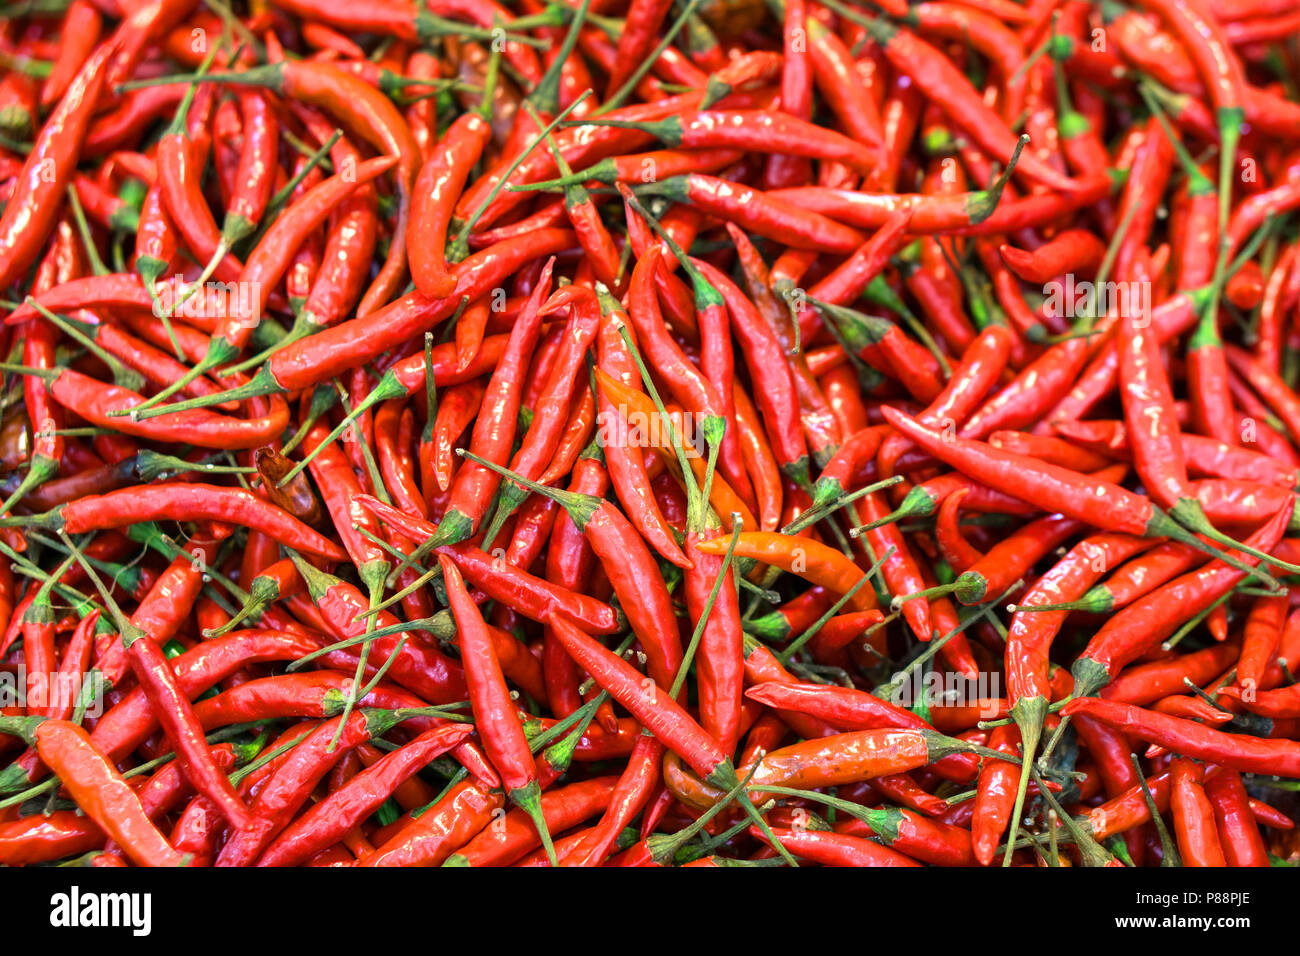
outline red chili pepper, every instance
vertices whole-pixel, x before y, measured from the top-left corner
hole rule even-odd
[[[986,866],[992,863],[996,849],[1002,837],[1016,801],[1015,782],[1021,774],[1011,763],[994,761],[983,767],[980,773],[972,821],[972,851],[980,864]],[[1015,754],[1018,733],[1012,726],[994,728],[988,743],[991,749]],[[1024,759],[1031,759],[1027,752]]]
[[[1095,841],[1121,836],[1134,866],[1159,861],[1152,816],[1171,818],[1186,862],[1268,863],[1259,827],[1291,821],[1245,794],[1240,773],[1297,775],[1299,622],[1268,566],[1294,571],[1300,407],[1292,381],[1300,268],[1268,219],[1300,206],[1300,155],[1287,152],[1300,112],[1279,85],[1254,86],[1257,61],[1294,18],[1280,1],[1152,0],[1108,21],[1080,0],[941,0],[865,13],[835,0],[729,11],[728,17],[638,0],[610,20],[608,4],[371,1],[344,6],[289,0],[229,22],[184,0],[75,0],[66,11],[0,27],[0,120],[13,146],[0,161],[9,312],[0,333],[25,403],[0,426],[0,595],[0,657],[25,675],[26,705],[0,717],[0,793],[24,802],[55,785],[34,734],[80,713],[64,685],[103,680],[110,688],[64,788],[81,806],[119,790],[108,809],[0,822],[3,862],[361,865],[564,865],[971,864],[1029,864],[1060,824],[1073,863],[1117,864]],[[898,681],[980,677],[999,656],[1008,691],[895,704]],[[232,774],[261,745],[213,746],[214,736],[282,721],[267,758]],[[469,776],[440,790],[414,773],[446,748]],[[88,570],[57,555],[47,531],[76,536]],[[198,49],[194,35],[234,36],[249,44]],[[131,779],[170,748],[180,754],[147,780]],[[194,524],[182,549],[154,525]],[[1193,149],[1218,149],[1218,183]],[[113,241],[136,230],[129,260]],[[165,59],[199,72],[165,77]],[[503,804],[520,789],[532,814]]]
[[[32,736],[42,760],[57,773],[82,810],[140,866],[180,866],[188,863],[187,858],[172,847],[149,819],[137,795],[107,759],[94,746],[85,730],[65,721],[45,720],[35,727]]]
[[[751,779],[752,786],[757,790],[766,785],[809,789],[861,781],[924,767],[953,754],[972,752],[977,748],[931,730],[921,729],[872,729],[837,735],[795,744],[767,754],[760,762]]]
[[[1202,770],[1191,760],[1180,758],[1172,762],[1170,805],[1172,810],[1180,855],[1185,866],[1198,867],[1227,866],[1215,825],[1214,810],[1201,784]]]
[[[538,845],[537,829],[524,812],[512,811],[488,827],[446,861],[443,866],[506,866],[517,862]],[[546,821],[546,828],[562,833],[592,817],[610,799],[616,778],[604,776],[549,790],[540,797],[540,809]],[[557,857],[561,848],[557,843]]]
[[[17,178],[17,185],[0,218],[0,287],[8,287],[34,261],[54,224],[60,204],[56,199],[70,183],[91,118],[96,109],[106,79],[105,64],[118,48],[113,41],[103,43],[84,64],[55,109],[42,127]]]
[[[1152,505],[1149,499],[1135,495],[1107,481],[1092,479],[1067,470],[962,438],[946,438],[922,426],[906,415],[886,406],[882,411],[889,422],[936,457],[957,467],[971,477],[1004,488],[1015,486],[1020,496],[1050,511],[1058,511],[1094,527],[1130,534],[1165,536],[1199,547],[1205,545]],[[1253,566],[1229,555],[1224,558],[1234,569],[1250,572]]]
[[[467,113],[449,128],[433,155],[421,167],[412,193],[417,197],[407,226],[412,276],[421,292],[432,298],[446,296],[455,289],[455,280],[447,270],[443,248],[451,218],[454,197],[461,191],[490,134],[490,126],[477,113]]]
[[[1174,580],[1114,616],[1093,637],[1073,666],[1076,697],[1091,694],[1115,677],[1123,667],[1171,635],[1183,619],[1188,612],[1199,613],[1231,590],[1242,579],[1243,571],[1216,560],[1201,569]],[[1257,547],[1272,551],[1280,539],[1289,514],[1280,512],[1249,539]]]
[[[895,728],[908,728],[920,730],[933,730],[932,725],[896,704],[856,690],[826,686],[781,682],[763,682],[750,687],[745,696],[784,711],[796,711],[814,716],[841,730],[861,730]],[[958,781],[969,781],[977,771],[977,762],[967,755],[959,754],[939,760],[934,766],[935,772]]]
[[[858,837],[812,830],[794,830],[774,827],[773,833],[782,846],[799,856],[827,866],[863,867],[897,867],[918,866],[923,865],[900,852],[883,847],[872,841]]]
[[[1271,865],[1266,847],[1260,834],[1252,806],[1239,774],[1235,771],[1213,768],[1207,772],[1205,780],[1205,795],[1213,808],[1218,834],[1226,864],[1235,867]]]
[[[522,726],[513,713],[508,689],[493,650],[486,625],[466,590],[459,571],[448,556],[440,555],[440,560],[458,630],[463,662],[478,729],[491,760],[501,775],[502,782],[511,800],[529,815],[544,844],[550,846],[550,834],[542,812],[537,772]]]
[[[175,482],[162,485],[145,485],[78,499],[39,515],[0,520],[10,526],[29,526],[75,534],[101,529],[125,527],[142,522],[162,520],[222,522],[261,530],[287,545],[332,560],[343,560],[344,552],[336,545],[257,496],[243,490],[204,484]]]
[[[630,439],[627,411],[619,408],[616,397],[611,397],[607,382],[613,379],[626,386],[632,386],[640,378],[633,359],[620,334],[623,329],[631,333],[630,320],[624,321],[625,313],[610,296],[601,296],[602,319],[597,341],[597,366],[596,371],[598,407],[597,421],[601,445],[605,452],[611,481],[630,519],[647,542],[662,556],[677,566],[685,568],[691,565],[673,535],[653,496],[640,442]]]
[[[1157,713],[1130,705],[1090,698],[1079,698],[1066,705],[1062,714],[1084,713],[1139,738],[1144,739],[1190,757],[1215,763],[1240,771],[1283,775],[1294,773],[1300,753],[1292,740],[1266,740],[1246,735],[1225,733],[1190,721]]]

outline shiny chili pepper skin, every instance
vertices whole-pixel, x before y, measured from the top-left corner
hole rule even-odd
[[[170,845],[146,815],[138,797],[106,758],[95,749],[86,731],[75,725],[61,721],[46,721],[36,728],[34,739],[42,761],[52,768],[76,798],[79,806],[140,866],[184,866],[188,859]]]
[[[513,810],[502,818],[498,824],[487,828],[444,862],[443,866],[505,866],[516,862],[540,843],[532,823],[522,811]],[[541,808],[548,827],[558,832],[570,829],[588,819],[609,801],[616,779],[606,776],[549,789],[541,796]]]
[[[489,381],[481,407],[487,411],[476,420],[469,448],[480,457],[498,464],[503,463],[513,443],[521,396],[514,379],[521,374],[523,364],[536,341],[540,329],[542,301],[548,290],[548,268],[511,332],[506,350]],[[439,525],[440,540],[453,542],[467,538],[480,525],[500,480],[493,471],[471,460],[463,466],[452,489],[448,510]]]
[[[1101,263],[1106,247],[1093,233],[1081,229],[1064,231],[1043,246],[1030,252],[1005,244],[1000,248],[1000,252],[1007,265],[1021,278],[1028,282],[1045,283],[1067,272],[1091,273]]]
[[[648,693],[643,680],[632,667],[602,648],[593,640],[561,617],[553,617],[550,622],[558,637],[578,663],[585,667],[590,674],[668,747],[680,756],[698,773],[707,779],[722,768],[730,766],[727,757],[714,738],[697,723],[661,688],[652,684]]]
[[[689,618],[703,628],[697,660],[701,724],[718,742],[724,753],[733,754],[739,741],[744,674],[743,638],[738,597],[730,569],[725,568],[720,556],[705,551],[702,546],[708,543],[723,543],[727,540],[718,527],[695,530],[688,526],[685,551],[694,566],[686,572],[685,593]],[[708,603],[716,582],[720,577],[722,582],[711,608]]]
[[[836,831],[857,836],[871,836],[879,842],[921,862],[943,866],[974,866],[977,862],[972,852],[970,832],[965,828],[930,819],[908,809],[890,808],[870,808],[865,813],[867,820],[853,819],[839,825]]]
[[[332,560],[341,560],[345,555],[337,546],[265,501],[246,491],[198,483],[170,483],[165,485],[141,486],[78,499],[41,515],[27,523],[76,534],[94,530],[123,527],[140,522],[162,520],[199,520],[225,522],[247,527],[257,527],[283,543]]]
[[[1171,634],[1177,627],[1170,619],[1181,619],[1188,609],[1203,610],[1233,587],[1244,573],[1216,560],[1199,570],[1178,578],[1130,606],[1110,620],[1091,640],[1072,668],[1076,681],[1076,694],[1085,695],[1094,692],[1116,675],[1121,668]],[[1250,539],[1270,551],[1280,538],[1287,514],[1281,512]]]
[[[8,821],[0,825],[0,858],[8,867],[45,863],[89,852],[103,846],[105,839],[103,831],[79,811],[65,810],[46,815],[40,815]]]
[[[809,466],[806,448],[798,423],[798,407],[794,379],[787,364],[779,359],[780,343],[749,300],[731,280],[707,262],[696,260],[697,267],[722,295],[732,319],[732,326],[755,384],[754,399],[765,424],[774,434],[773,450],[784,473],[798,484],[806,484]]]
[[[1156,661],[1127,668],[1119,679],[1103,689],[1100,694],[1103,698],[1141,705],[1151,703],[1170,693],[1177,693],[1186,689],[1185,679],[1200,686],[1220,674],[1239,657],[1239,649],[1229,644],[1218,644],[1203,650],[1167,660]]]
[[[142,631],[137,630],[128,648],[132,671],[157,715],[160,725],[175,748],[180,766],[197,791],[213,802],[232,827],[242,830],[250,824],[248,809],[235,792],[228,779],[213,761],[190,702],[179,685],[169,663],[156,642]],[[122,640],[125,645],[127,635],[123,633]]]
[[[847,688],[819,688],[813,685],[779,681],[756,683],[746,691],[746,696],[782,710],[809,714],[843,730],[861,730],[905,727],[918,730],[933,730],[932,726],[921,718],[890,702]],[[935,763],[935,772],[963,781],[969,780],[976,770],[976,762],[965,755],[952,755]]]
[[[914,79],[924,92],[940,103],[951,120],[998,160],[1007,163],[1014,149],[1014,138],[1006,126],[987,106],[965,79],[940,52],[906,29],[885,26],[877,20],[868,29],[882,46],[891,63]],[[1068,179],[1034,157],[1023,157],[1019,169],[1027,176],[1068,195],[1082,188],[1078,181]]]
[[[928,641],[933,633],[932,613],[928,596],[922,593],[926,588],[925,579],[907,542],[893,523],[886,523],[867,532],[867,542],[881,563],[881,572],[890,591],[898,601],[907,601],[902,606],[902,612],[913,632],[919,640]],[[879,494],[872,493],[864,499],[864,517],[872,523],[887,517],[888,510]]]
[[[918,417],[918,421],[933,427],[949,427],[948,423],[959,425],[984,398],[1007,364],[1014,337],[1005,327],[994,325],[985,329],[971,341],[966,349],[961,362],[944,388]],[[893,463],[909,445],[901,435],[895,434],[884,440],[878,455],[883,471],[893,473]]]
[[[245,90],[237,93],[241,111],[243,142],[240,153],[235,190],[228,205],[223,231],[228,235],[241,235],[252,231],[260,220],[270,199],[275,183],[274,177],[278,148],[278,124],[271,105],[264,96],[253,90]]]
[[[562,342],[541,390],[531,404],[532,415],[527,432],[510,462],[511,470],[528,480],[538,479],[547,468],[547,461],[553,458],[561,439],[581,363],[597,332],[599,309],[594,294],[581,287],[574,287],[569,296],[559,291],[550,301],[556,306],[569,305],[571,314],[561,334]],[[526,498],[526,492],[515,486],[507,485],[501,489],[493,524],[498,525]]]
[[[454,291],[455,281],[448,271],[443,249],[456,195],[460,193],[490,134],[490,126],[476,113],[466,113],[449,128],[433,153],[420,168],[413,191],[416,198],[407,228],[411,271],[417,287],[425,295],[435,299]]]
[[[627,767],[610,794],[607,807],[599,822],[567,856],[558,850],[562,865],[577,866],[588,866],[602,863],[613,842],[628,823],[644,809],[660,779],[660,766],[665,748],[655,737],[642,734],[629,760]]]
[[[1086,185],[1071,195],[1039,194],[995,205],[987,190],[953,195],[917,193],[882,193],[810,186],[770,191],[769,197],[795,203],[849,225],[865,228],[880,227],[891,216],[905,209],[912,213],[911,227],[918,233],[951,233],[977,235],[998,235],[1049,221],[1064,212],[1095,202],[1110,190],[1106,177],[1093,176],[1081,182]]]
[[[18,177],[15,189],[0,217],[0,287],[8,288],[35,259],[54,224],[60,203],[56,198],[70,182],[90,120],[95,111],[107,77],[105,64],[116,53],[116,43],[103,42],[84,64],[38,135]]]
[[[837,161],[863,173],[871,171],[875,155],[872,150],[844,136],[785,115],[744,110],[709,110],[658,120],[646,121],[628,127],[651,135],[672,148],[741,148]]]
[[[1177,526],[1155,508],[1147,498],[1134,495],[1108,481],[1088,478],[1058,467],[995,449],[987,445],[960,438],[945,439],[892,408],[886,407],[882,411],[888,421],[936,457],[954,464],[971,477],[987,481],[995,487],[1007,487],[1014,474],[1019,478],[1021,495],[1048,510],[1058,510],[1090,525],[1108,530],[1140,535],[1180,535]]]
[[[257,859],[257,866],[289,866],[307,859],[331,845],[383,803],[404,779],[417,771],[421,766],[462,741],[472,731],[466,726],[448,725],[426,731],[399,750],[358,774],[326,799],[309,810],[283,831],[275,839]]]
[[[245,263],[241,281],[254,283],[260,294],[253,307],[258,311],[265,308],[270,292],[288,267],[290,256],[306,241],[307,235],[318,226],[356,189],[393,168],[396,163],[390,157],[363,162],[348,170],[319,183],[304,193],[278,217],[249,255]],[[254,329],[251,322],[245,321],[228,331],[232,344],[241,348]],[[227,330],[218,328],[218,335],[227,334]]]
[[[848,594],[863,576],[862,571],[848,558],[828,546],[807,539],[771,532],[743,532],[738,536],[735,551],[738,555],[782,567],[838,594]],[[873,610],[877,601],[871,588],[858,588],[851,601],[854,608],[860,610]],[[728,550],[731,542],[724,537],[701,542],[695,546],[702,553],[720,555]]]
[[[1082,0],[886,0],[870,10],[830,0],[745,5],[471,0],[275,0],[223,14],[186,0],[75,0],[0,17],[1,365],[10,402],[0,424],[0,672],[19,678],[25,696],[0,717],[0,862],[7,865],[536,866],[1158,865],[1161,823],[1187,865],[1269,865],[1291,853],[1290,818],[1249,794],[1270,777],[1300,779],[1300,693],[1291,679],[1300,639],[1285,572],[1300,556],[1300,426],[1297,244],[1280,220],[1300,206],[1300,107],[1267,67],[1286,67],[1297,16],[1282,0],[1141,0],[1134,11],[1098,11]],[[1007,688],[950,699],[947,682],[989,675]]]
[[[378,662],[391,660],[390,671],[394,680],[433,703],[445,703],[464,698],[465,689],[463,669],[435,647],[391,633],[375,640],[373,650]],[[312,568],[304,562],[296,562],[313,602],[319,609],[329,627],[345,639],[366,633],[366,623],[358,619],[369,603],[361,590],[348,582]],[[343,665],[352,660],[346,652],[335,652],[323,658],[328,665]],[[400,623],[394,615],[383,612],[376,616],[376,624],[383,629]]]
[[[1232,867],[1270,866],[1269,857],[1247,794],[1238,772],[1213,767],[1205,774],[1205,794],[1213,810],[1225,864]]]
[[[405,234],[410,212],[411,190],[418,172],[419,149],[406,124],[391,102],[374,87],[327,63],[287,60],[238,73],[237,82],[261,84],[283,95],[319,106],[342,121],[357,135],[389,155],[397,158],[398,205],[396,229],[389,253],[379,275],[367,291],[358,309],[359,315],[369,315],[390,300],[405,271]]]
[[[1191,757],[1246,772],[1286,775],[1294,773],[1300,754],[1300,749],[1291,740],[1266,740],[1243,735],[1226,733],[1186,720],[1157,713],[1130,705],[1090,698],[1080,698],[1066,705],[1062,714],[1083,713],[1123,730],[1127,733]]]
[[[630,321],[621,307],[610,296],[601,296],[602,320],[597,339],[597,370],[596,379],[598,440],[604,452],[611,483],[633,524],[655,551],[678,567],[689,567],[690,563],[668,525],[653,495],[641,445],[630,438],[627,413],[618,407],[617,396],[611,396],[606,380],[611,378],[630,388],[639,376],[631,354],[624,343],[619,330],[630,331]]]
[[[909,856],[860,837],[810,830],[795,830],[773,827],[773,835],[789,850],[799,856],[824,865],[860,867],[864,866],[899,867],[919,866],[924,865]]]
[[[236,450],[262,446],[280,433],[287,421],[288,409],[281,396],[272,396],[271,413],[264,417],[238,419],[201,409],[185,410],[163,420],[132,421],[128,416],[116,416],[145,401],[143,396],[124,388],[103,383],[71,369],[64,369],[49,382],[50,393],[64,407],[103,427],[112,427],[126,434],[158,441],[186,441],[206,447]],[[215,394],[211,387],[198,390],[206,394]]]
[[[443,547],[440,552],[452,556],[468,581],[494,599],[504,601],[535,620],[542,621],[555,611],[569,615],[578,622],[601,634],[613,633],[618,630],[618,619],[613,609],[607,604],[592,597],[556,587],[521,570],[498,562],[490,555],[472,546],[462,544]],[[427,522],[407,516],[366,495],[357,495],[354,500],[394,525],[413,532],[416,537],[429,537],[436,532]]]
[[[801,743],[770,752],[760,762],[751,780],[752,786],[775,785],[799,788],[814,788],[861,781],[926,766],[946,756],[966,750],[966,745],[933,731],[919,730],[865,730]]]
[[[401,866],[439,866],[472,837],[490,823],[495,813],[502,808],[504,799],[500,793],[471,782],[463,782],[456,785],[423,815],[413,820],[359,865],[370,867]]]
[[[991,864],[1015,803],[1018,769],[1006,762],[992,761],[981,770],[972,821],[972,852],[981,865],[987,866]],[[990,748],[1015,754],[1018,731],[1012,726],[996,727],[989,740]]]
[[[1227,866],[1215,824],[1214,811],[1201,783],[1203,770],[1192,761],[1185,758],[1178,758],[1172,763],[1170,804],[1173,815],[1179,852],[1185,866],[1196,867]]]
[[[318,648],[321,643],[315,639],[277,631],[241,631],[206,642],[170,662],[180,688],[186,696],[196,698],[210,687],[246,665],[260,661],[291,660]],[[119,759],[141,744],[157,726],[157,720],[142,689],[136,687],[105,715],[92,731],[92,741],[110,757]]]
[[[213,214],[201,190],[201,176],[212,140],[207,131],[214,103],[214,93],[208,88],[196,91],[192,89],[180,103],[173,121],[160,141],[157,153],[158,179],[164,205],[170,218],[190,249],[205,262],[218,260],[213,275],[223,281],[236,281],[241,267],[239,260],[229,253]]]
[[[464,586],[460,573],[451,559],[443,555],[440,560],[456,620],[470,698],[474,706],[479,731],[489,755],[512,799],[521,804],[527,799],[521,791],[536,787],[537,769],[530,753],[522,727],[514,714],[505,680],[493,650],[486,625]]]
[[[644,350],[649,364],[665,378],[673,396],[692,414],[700,418],[702,430],[706,422],[719,421],[725,426],[721,439],[720,469],[722,476],[738,490],[748,489],[739,443],[727,413],[728,396],[693,364],[669,334],[664,324],[653,285],[653,278],[662,258],[658,246],[653,246],[639,260],[633,272],[629,294],[629,310],[639,347]],[[744,480],[744,485],[735,483],[738,477]]]
[[[321,723],[299,743],[269,775],[251,806],[252,820],[226,842],[216,860],[216,866],[250,865],[261,851],[284,827],[292,815],[309,797],[316,784],[347,753],[364,740],[381,735],[401,719],[390,712],[370,712],[362,711]]]
[[[816,213],[808,213],[794,204],[771,198],[759,190],[738,187],[729,181],[699,173],[660,180],[641,190],[650,194],[665,196],[681,203],[687,203],[704,213],[734,223],[751,233],[777,239],[793,247],[843,254],[853,251],[865,238],[859,231]]]

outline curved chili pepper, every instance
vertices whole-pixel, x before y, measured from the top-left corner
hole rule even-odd
[[[990,446],[958,437],[944,438],[887,405],[881,410],[889,422],[936,457],[953,465],[972,477],[998,487],[1013,483],[1021,497],[1051,511],[1058,511],[1094,527],[1131,534],[1166,536],[1202,549],[1207,546],[1153,506],[1149,499],[1135,495],[1107,481],[1091,479],[1058,467],[996,449]],[[1229,555],[1223,558],[1235,569],[1251,573],[1254,566]]]
[[[898,867],[919,866],[923,865],[900,852],[886,848],[873,841],[854,836],[811,830],[794,830],[776,827],[772,829],[775,837],[787,849],[799,856],[829,866],[866,867]]]
[[[1228,592],[1244,575],[1243,571],[1216,560],[1200,570],[1176,579],[1112,617],[1094,636],[1073,666],[1076,696],[1085,696],[1094,692],[1117,675],[1122,667],[1171,634],[1178,628],[1170,619],[1176,617],[1180,624],[1189,610],[1201,611]],[[1250,537],[1256,545],[1270,551],[1280,539],[1287,514],[1281,512]]]
[[[932,725],[909,711],[895,704],[857,690],[791,682],[762,682],[748,688],[745,696],[784,711],[796,711],[814,716],[841,730],[861,730],[899,728],[933,730]],[[945,777],[965,782],[975,776],[978,762],[963,753],[941,759],[934,764],[934,770]]]
[[[491,556],[466,543],[440,547],[439,552],[452,556],[467,579],[490,597],[505,602],[531,618],[541,621],[554,612],[564,613],[597,633],[614,633],[618,628],[618,619],[612,607],[594,598],[556,587],[523,571],[498,562]],[[371,510],[385,521],[426,540],[432,535],[433,529],[428,523],[404,514],[367,495],[357,495],[354,499],[364,507]]]
[[[522,727],[512,711],[508,689],[495,656],[485,623],[466,590],[459,571],[452,560],[445,555],[439,555],[449,600],[456,619],[468,687],[479,731],[490,759],[501,775],[503,784],[511,801],[528,814],[544,845],[550,845],[550,835],[540,802],[541,797],[536,768]],[[554,865],[554,849],[548,851]]]
[[[1062,714],[1084,713],[1127,733],[1191,757],[1246,772],[1286,775],[1295,773],[1300,750],[1292,740],[1267,740],[1245,735],[1227,733],[1176,717],[1172,717],[1129,705],[1089,697],[1074,700],[1062,710]]]
[[[596,336],[600,313],[594,293],[576,285],[569,296],[563,290],[550,300],[555,306],[571,304],[571,314],[562,333],[562,344],[554,366],[546,377],[546,385],[531,406],[533,414],[528,430],[510,463],[511,470],[529,480],[539,478],[558,445],[567,416],[570,398],[576,384],[579,366]],[[528,494],[517,486],[501,488],[496,511],[485,533],[487,540],[491,540],[502,523]]]
[[[196,483],[175,482],[162,485],[145,485],[82,498],[38,515],[0,520],[11,526],[31,526],[77,534],[93,530],[124,527],[141,522],[163,520],[190,521],[216,521],[261,530],[287,545],[330,560],[342,560],[345,554],[338,546],[252,493],[239,489]]]
[[[0,287],[8,287],[34,261],[54,224],[60,204],[57,198],[70,183],[91,118],[96,109],[107,77],[105,65],[118,49],[114,41],[103,42],[84,64],[38,135],[17,178],[17,185],[0,218]]]
[[[767,564],[772,564],[837,593],[846,594],[853,592],[864,573],[848,558],[828,546],[809,539],[769,532],[742,532],[736,539],[735,554]],[[872,610],[876,603],[874,592],[868,588],[858,588],[850,601],[857,610]],[[703,554],[724,555],[731,543],[723,537],[701,542],[696,546]]]
[[[1202,771],[1195,763],[1183,757],[1172,762],[1170,804],[1173,814],[1180,855],[1185,866],[1200,867],[1225,866],[1226,862],[1215,826],[1214,812],[1201,784]]]
[[[932,730],[918,729],[874,729],[841,734],[796,744],[768,753],[759,763],[751,779],[751,787],[760,791],[765,785],[810,789],[856,782],[927,766],[949,756],[980,749]]]
[[[257,859],[257,866],[289,866],[307,859],[331,845],[381,805],[399,785],[431,760],[450,749],[472,732],[468,726],[452,724],[427,730],[401,748],[355,776],[346,784],[306,812],[281,832]]]
[[[443,866],[503,866],[513,864],[538,845],[537,829],[524,812],[511,810],[496,824],[487,828],[444,862]],[[616,778],[604,776],[549,790],[540,797],[540,810],[546,822],[546,829],[562,833],[592,817],[611,798]],[[561,848],[557,843],[557,857]]]
[[[639,377],[635,363],[620,334],[620,330],[630,329],[630,321],[624,322],[622,309],[609,295],[601,295],[602,320],[597,339],[597,384],[599,440],[605,455],[611,481],[631,520],[648,543],[667,560],[685,569],[690,564],[667,524],[652,493],[640,443],[630,439],[627,410],[619,408],[619,395],[611,396],[608,382],[614,380],[631,388]]]
[[[1258,828],[1256,818],[1239,773],[1213,767],[1205,776],[1204,793],[1213,808],[1225,864],[1233,867],[1270,866],[1268,854]]]
[[[362,741],[381,736],[403,719],[401,712],[371,710],[338,717],[320,724],[298,744],[270,774],[251,805],[252,822],[227,840],[216,860],[216,866],[248,865],[252,863],[271,840],[284,829],[293,814],[309,797],[316,785],[342,757]]]
[[[466,113],[449,128],[433,154],[421,167],[413,189],[415,200],[407,226],[410,268],[418,289],[431,298],[446,296],[455,289],[455,280],[447,270],[444,247],[453,209],[453,198],[460,193],[490,134],[490,127],[477,113]]]
[[[188,859],[169,845],[145,812],[139,798],[108,760],[95,748],[87,732],[74,724],[63,721],[47,720],[35,728],[34,741],[41,759],[57,773],[80,807],[92,818],[102,831],[114,840],[138,866],[183,866]]]

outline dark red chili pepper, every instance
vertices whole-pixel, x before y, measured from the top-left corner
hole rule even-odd
[[[1204,789],[1205,795],[1213,809],[1225,865],[1236,867],[1271,865],[1266,847],[1258,829],[1258,824],[1239,773],[1221,768],[1213,768],[1206,773]]]
[[[1227,866],[1216,828],[1213,808],[1201,784],[1203,770],[1190,759],[1176,758],[1171,765],[1171,784],[1170,805],[1173,815],[1180,856],[1185,866],[1198,867]]]

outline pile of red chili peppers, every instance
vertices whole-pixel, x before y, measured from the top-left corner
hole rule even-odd
[[[1300,239],[1300,19],[1291,0],[290,0],[41,0],[0,6],[0,475],[0,864],[114,866],[1272,866],[1300,860],[1292,794],[1300,787]]]

